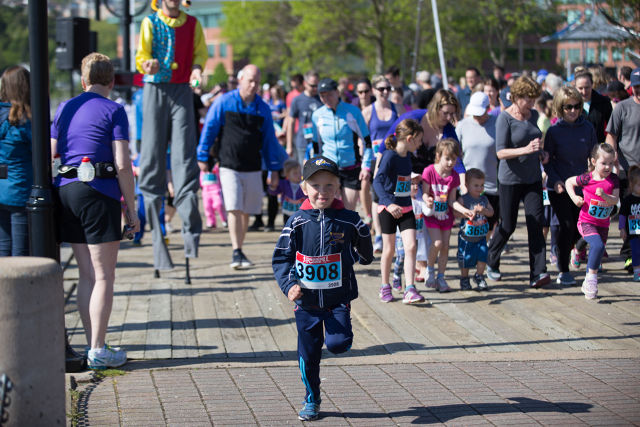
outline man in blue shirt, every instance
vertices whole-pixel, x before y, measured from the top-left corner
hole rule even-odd
[[[220,180],[226,209],[228,213],[228,225],[233,251],[231,269],[247,268],[253,265],[242,252],[242,247],[248,227],[249,215],[260,214],[263,194],[262,173],[263,163],[270,172],[269,179],[273,187],[278,185],[278,173],[270,173],[282,169],[286,153],[277,140],[269,106],[256,93],[260,84],[260,71],[254,64],[249,64],[239,72],[239,88],[227,93],[216,100],[207,114],[197,150],[198,165],[202,171],[209,171],[208,159],[211,147],[220,163]]]

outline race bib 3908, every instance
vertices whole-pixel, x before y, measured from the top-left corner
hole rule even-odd
[[[308,256],[296,251],[296,256],[295,267],[299,285],[303,288],[312,289],[330,289],[337,288],[342,286],[341,275],[342,270],[341,265],[341,254],[334,254],[318,256]]]

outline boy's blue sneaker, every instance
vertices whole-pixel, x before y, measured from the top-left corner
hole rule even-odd
[[[634,272],[633,281],[636,282],[640,282],[640,272]]]
[[[304,421],[309,421],[316,420],[319,415],[319,411],[320,403],[310,402],[304,402],[304,406],[298,415],[299,420]]]
[[[492,269],[491,267],[487,266],[487,276],[490,280],[495,281],[500,281],[502,276],[501,275],[500,271],[497,269]]]

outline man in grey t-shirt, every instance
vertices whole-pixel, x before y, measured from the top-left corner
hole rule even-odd
[[[633,96],[623,101],[618,103],[614,109],[606,129],[607,133],[606,142],[613,147],[618,153],[618,159],[621,169],[627,172],[632,165],[640,165],[640,67],[632,71],[630,78]],[[623,179],[625,174],[619,173]]]
[[[318,95],[318,88],[319,76],[317,72],[313,71],[308,71],[304,77],[304,92],[293,99],[289,111],[289,116],[287,121],[286,138],[286,151],[289,156],[295,158],[303,166],[305,154],[307,146],[311,141],[313,136],[311,118],[314,111],[323,105]],[[296,118],[299,122],[297,132],[294,133]]]

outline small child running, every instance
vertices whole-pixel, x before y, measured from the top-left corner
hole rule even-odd
[[[271,195],[280,195],[283,218],[283,223],[286,223],[291,216],[299,209],[306,197],[300,185],[302,175],[300,166],[297,160],[293,159],[289,159],[284,162],[283,169],[285,179],[280,179],[276,187],[269,187],[268,192]]]
[[[411,177],[412,165],[409,153],[415,151],[422,142],[422,126],[416,121],[409,118],[399,123],[396,128],[396,132],[385,140],[386,151],[384,151],[373,183],[373,187],[379,199],[378,210],[383,240],[383,245],[380,263],[382,284],[379,291],[380,300],[385,303],[393,301],[392,290],[389,280],[391,265],[394,253],[396,230],[399,228],[404,249],[404,267],[406,283],[403,301],[404,304],[423,302],[424,298],[418,292],[414,284],[416,249],[416,224],[411,195]]]
[[[200,171],[200,183],[202,190],[202,200],[206,221],[206,227],[210,229],[217,227],[216,212],[221,219],[223,228],[227,226],[227,221],[219,175],[219,163],[216,163],[210,172]]]
[[[633,281],[640,282],[640,167],[633,165],[627,174],[629,182],[630,194],[623,198],[619,215],[619,224],[620,234],[623,240],[629,239],[633,271]]]
[[[619,199],[619,179],[612,171],[615,160],[615,152],[609,144],[599,144],[594,147],[589,158],[589,172],[581,175],[568,178],[565,185],[568,194],[576,205],[581,208],[578,219],[577,227],[579,232],[590,246],[587,263],[587,273],[582,286],[582,291],[587,299],[596,299],[598,291],[598,269],[604,252],[610,224],[610,216]],[[582,187],[584,197],[577,196],[574,189],[578,186]]]
[[[425,216],[425,223],[431,242],[428,254],[426,284],[427,288],[435,288],[440,292],[449,292],[450,288],[445,279],[446,264],[448,259],[449,241],[454,221],[454,215],[452,206],[456,200],[456,191],[460,184],[460,179],[458,174],[453,168],[461,154],[459,143],[449,137],[438,142],[435,155],[435,163],[425,168],[422,175],[423,183],[423,199],[428,209],[433,210],[433,216]],[[436,277],[434,264],[438,258],[438,273]]]
[[[345,209],[343,203],[336,198],[340,190],[339,167],[332,161],[319,155],[307,161],[303,168],[303,181],[301,185],[308,198],[297,212],[289,218],[275,247],[272,262],[275,277],[282,291],[295,305],[294,311],[298,335],[298,359],[303,383],[306,389],[304,405],[298,416],[301,421],[317,420],[321,401],[320,392],[320,363],[323,345],[326,341],[328,351],[338,355],[351,349],[353,338],[349,303],[359,295],[353,265],[356,261],[366,266],[373,261],[373,250],[369,229],[356,212]]]
[[[478,290],[487,290],[488,288],[484,275],[488,251],[486,236],[489,231],[489,223],[487,217],[492,217],[494,213],[493,208],[484,193],[485,174],[479,169],[473,168],[466,171],[465,178],[465,184],[468,192],[457,200],[453,206],[455,211],[463,216],[460,225],[460,231],[458,237],[458,248],[457,257],[461,272],[460,286],[462,290],[472,290],[469,275],[469,269],[478,266],[473,278]]]

